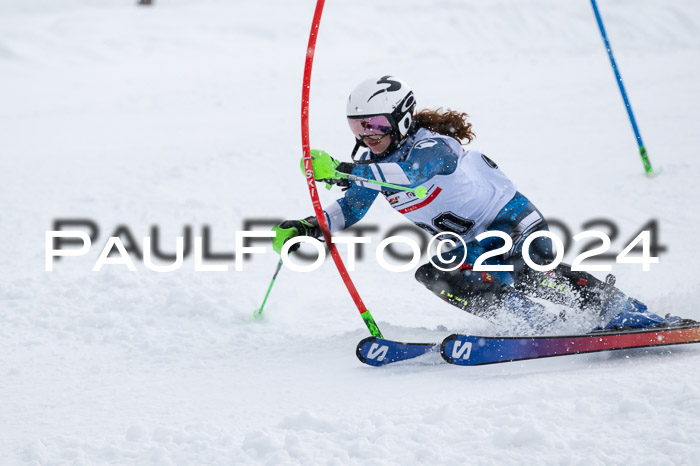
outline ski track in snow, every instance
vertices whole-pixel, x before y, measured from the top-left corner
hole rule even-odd
[[[0,244],[0,464],[360,464],[700,464],[700,345],[642,349],[470,368],[450,367],[434,357],[379,369],[360,365],[353,349],[367,333],[330,260],[311,275],[282,270],[260,323],[253,320],[276,262],[269,254],[246,262],[243,272],[210,273],[195,273],[192,257],[176,273],[156,274],[136,260],[137,273],[112,265],[97,273],[90,272],[108,235],[120,225],[128,226],[138,244],[158,224],[162,250],[173,251],[173,240],[189,224],[197,237],[208,224],[214,252],[234,250],[234,234],[247,218],[301,218],[312,211],[300,172],[299,102],[304,56],[314,2],[157,1],[152,9],[117,0],[0,2],[0,165],[3,239]],[[663,172],[652,181],[643,176],[634,140],[589,4],[545,0],[507,1],[372,2],[327,2],[317,47],[311,93],[311,143],[345,160],[353,142],[342,118],[348,91],[365,76],[392,72],[413,85],[420,107],[449,107],[470,112],[478,138],[472,145],[492,157],[546,215],[563,220],[577,233],[590,218],[612,218],[621,229],[612,249],[619,252],[648,219],[658,219],[661,243],[668,248],[650,273],[626,264],[613,267],[620,287],[655,310],[700,319],[696,244],[700,133],[700,5],[695,1],[600,1],[600,8],[652,163]],[[351,276],[387,338],[409,341],[437,341],[452,332],[489,333],[494,328],[436,299],[414,281],[411,273],[392,274],[365,259]],[[44,272],[44,233],[56,218],[88,218],[97,221],[101,233],[87,257],[58,260],[54,273]],[[372,241],[403,220],[379,200],[364,221],[383,225]],[[341,194],[320,190],[325,205]]]

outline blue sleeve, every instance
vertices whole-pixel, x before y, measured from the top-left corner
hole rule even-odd
[[[404,186],[415,187],[420,185],[437,175],[449,175],[455,171],[458,163],[458,156],[445,140],[440,138],[432,138],[419,141],[411,151],[406,161],[394,163],[381,163],[358,165],[353,171],[353,175]]]
[[[340,206],[345,221],[343,228],[347,228],[353,225],[363,218],[378,195],[379,191],[363,188],[359,186],[354,182],[350,181],[350,188],[346,191],[344,196],[336,201]]]

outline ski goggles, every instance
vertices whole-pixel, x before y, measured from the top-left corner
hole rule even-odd
[[[392,131],[392,126],[386,115],[376,115],[374,116],[351,118],[353,117],[348,118],[348,122],[351,129],[357,139],[362,139],[366,137],[378,136],[383,137]]]

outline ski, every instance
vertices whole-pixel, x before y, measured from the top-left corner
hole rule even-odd
[[[634,348],[682,344],[700,342],[700,323],[693,323],[680,326],[650,329],[592,332],[588,334],[560,336],[506,337],[488,337],[454,334],[444,338],[440,349],[441,355],[448,363],[465,366],[473,366],[558,356]]]
[[[356,349],[356,354],[359,360],[364,363],[373,366],[381,366],[418,357],[431,352],[438,352],[440,348],[440,343],[406,343],[393,341],[375,337],[367,337],[359,342]]]

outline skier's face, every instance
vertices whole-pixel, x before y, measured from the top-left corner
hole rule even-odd
[[[392,127],[390,122],[386,115],[372,115],[374,116],[354,117],[348,118],[348,123],[356,138],[360,140],[369,147],[372,153],[377,154],[383,153],[391,144],[391,135]]]

